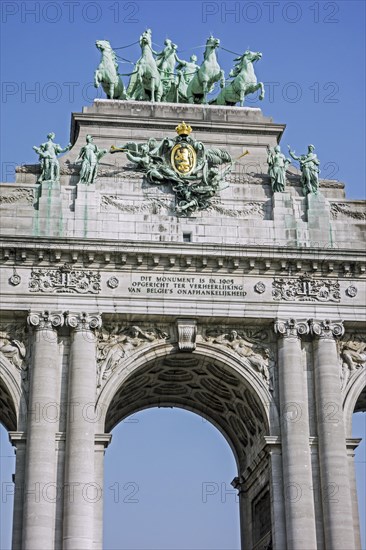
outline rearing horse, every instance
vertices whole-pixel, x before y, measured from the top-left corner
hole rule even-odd
[[[252,52],[247,50],[243,55],[235,59],[236,64],[228,76],[235,78],[225,87],[224,87],[216,98],[210,102],[211,104],[222,105],[234,105],[238,102],[240,102],[240,107],[244,105],[245,96],[260,89],[261,91],[259,99],[263,100],[265,93],[264,86],[262,82],[257,83],[257,79],[254,70],[253,63],[262,58],[262,53],[258,52]]]
[[[118,73],[118,64],[116,59],[116,55],[108,41],[104,40],[96,40],[96,48],[101,51],[102,57],[101,61],[94,75],[94,85],[97,89],[102,84],[103,89],[106,94],[108,99],[126,99],[125,89],[122,81]]]
[[[140,37],[140,43],[142,54],[135,66],[133,75],[130,80],[127,91],[127,95],[132,99],[140,99],[160,102],[163,94],[163,88],[160,75],[153,53],[151,37],[151,30],[147,29]]]
[[[224,76],[224,72],[220,67],[217,61],[216,54],[216,48],[218,48],[220,44],[220,40],[210,36],[207,41],[204,56],[204,61],[192,79],[188,86],[187,93],[189,103],[202,103],[207,104],[207,94],[213,90],[215,82],[220,81],[221,88],[223,88],[225,81]]]

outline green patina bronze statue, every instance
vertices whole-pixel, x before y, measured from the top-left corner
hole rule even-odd
[[[56,182],[60,180],[60,168],[57,155],[65,152],[71,149],[71,142],[64,148],[54,142],[55,134],[52,132],[47,135],[48,141],[40,145],[39,147],[33,145],[33,148],[38,155],[41,166],[41,173],[36,183],[41,183],[45,181]]]
[[[160,102],[164,93],[161,75],[154,57],[155,52],[152,48],[152,36],[151,29],[147,29],[140,37],[139,41],[141,49],[141,57],[137,62],[133,71],[127,90],[127,96],[129,99],[154,101]]]
[[[219,105],[235,105],[239,102],[240,106],[244,105],[245,96],[258,90],[260,90],[259,100],[263,100],[265,95],[264,84],[261,82],[258,83],[254,70],[253,63],[256,61],[261,59],[263,53],[257,52],[252,52],[248,50],[241,56],[233,60],[237,62],[236,64],[229,74],[229,77],[233,79],[228,85],[224,87],[216,98],[209,103]]]
[[[220,44],[220,40],[211,36],[207,39],[203,63],[195,73],[188,85],[187,91],[188,101],[190,103],[201,103],[206,104],[208,103],[207,96],[213,89],[216,82],[220,81],[221,88],[223,88],[225,84],[224,72],[218,63],[216,55],[216,50]]]
[[[307,154],[296,156],[294,151],[291,150],[290,146],[288,146],[290,156],[295,160],[299,161],[300,165],[301,175],[301,182],[303,189],[304,196],[310,193],[317,194],[319,186],[319,181],[318,177],[320,172],[319,167],[320,162],[317,157],[317,155],[313,152],[315,148],[314,145],[309,145]]]
[[[177,200],[176,210],[178,214],[189,216],[195,212],[209,207],[211,199],[221,190],[226,187],[225,178],[232,169],[233,161],[229,153],[221,149],[206,149],[203,143],[195,140],[190,135],[192,128],[183,122],[175,128],[178,135],[175,139],[166,137],[159,143],[154,139],[150,139],[147,143],[141,144],[130,142],[121,147],[112,146],[110,153],[125,152],[128,160],[137,165],[138,169],[145,173],[147,181],[151,184],[161,184],[166,183],[171,184]],[[220,173],[219,166],[224,164],[229,165]]]
[[[271,181],[272,189],[275,192],[284,192],[286,184],[286,171],[288,166],[292,161],[284,156],[281,152],[280,146],[277,146],[273,148],[267,148],[267,153],[268,173],[270,177]]]
[[[81,163],[81,168],[80,172],[79,183],[83,183],[88,185],[94,183],[97,176],[98,167],[100,159],[108,152],[107,149],[101,149],[93,143],[93,139],[91,135],[86,135],[86,144],[81,149],[78,157],[74,163]]]
[[[108,99],[126,99],[126,95],[124,85],[118,73],[118,65],[116,55],[111,47],[109,42],[105,40],[96,40],[96,48],[101,52],[102,58],[94,76],[94,85],[97,89],[101,84],[103,89],[106,94]]]
[[[146,29],[139,38],[141,54],[130,75],[130,80],[126,91],[118,71],[117,55],[111,47],[109,41],[99,40],[95,44],[102,54],[102,59],[93,79],[97,88],[101,83],[108,99],[128,99],[141,101],[208,104],[225,105],[244,105],[245,96],[260,90],[260,101],[264,98],[264,86],[262,82],[258,82],[254,70],[253,63],[262,57],[261,53],[247,50],[243,55],[235,58],[235,64],[229,75],[230,82],[225,86],[224,72],[217,61],[216,52],[220,45],[220,40],[211,36],[207,39],[202,65],[197,65],[197,55],[192,55],[189,62],[178,58],[178,47],[168,37],[165,41],[162,52],[156,52],[152,46],[152,29]],[[208,96],[214,89],[218,81],[222,90],[217,97],[209,101]]]

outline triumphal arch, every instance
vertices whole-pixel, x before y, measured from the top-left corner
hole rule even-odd
[[[70,146],[59,146],[53,133],[38,147],[39,164],[19,166],[15,183],[1,184],[2,245],[1,252],[1,419],[16,450],[13,549],[102,550],[103,462],[114,426],[132,413],[153,406],[182,407],[210,420],[226,436],[237,461],[237,475],[232,483],[240,494],[242,549],[360,549],[359,526],[353,453],[359,442],[351,434],[352,413],[366,409],[365,378],[365,214],[363,202],[346,199],[342,182],[320,179],[314,145],[299,157],[293,150],[286,156],[279,147],[285,128],[257,109],[230,105],[230,101],[214,104],[159,101],[160,97],[136,97],[137,82],[129,98],[100,99],[72,116]]]

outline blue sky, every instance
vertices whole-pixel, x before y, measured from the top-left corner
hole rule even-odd
[[[202,59],[202,46],[211,32],[220,39],[224,48],[240,53],[249,48],[264,54],[256,66],[257,77],[265,83],[267,94],[264,102],[248,97],[247,106],[260,106],[266,115],[287,126],[282,145],[290,144],[299,153],[304,152],[309,143],[314,143],[321,163],[322,176],[335,178],[345,182],[347,197],[356,199],[365,197],[365,83],[364,79],[365,57],[364,29],[365,21],[365,3],[361,1],[333,2],[199,2],[195,1],[145,2],[138,1],[18,2],[4,0],[1,5],[1,76],[2,82],[1,181],[14,181],[14,168],[17,164],[38,162],[32,146],[44,142],[47,132],[55,131],[58,143],[65,145],[69,142],[71,111],[79,112],[96,97],[105,97],[92,88],[93,74],[99,62],[99,54],[95,46],[95,39],[108,39],[115,48],[134,43],[145,28],[152,27],[155,49],[162,49],[166,36],[178,44],[180,57],[186,59],[194,52]],[[118,482],[124,498],[135,486],[123,488],[127,482],[138,483],[138,503],[124,502],[117,504],[106,498],[107,533],[105,548],[173,549],[172,541],[178,532],[187,549],[238,549],[238,509],[230,493],[222,503],[222,483],[230,490],[230,482],[236,473],[233,456],[226,442],[216,429],[198,417],[184,411],[151,409],[136,416],[137,422],[123,422],[114,431],[114,441],[107,452],[106,495],[114,493],[108,487]],[[2,430],[1,459],[3,480],[9,480],[13,467],[12,453]],[[363,495],[363,518],[365,514],[365,443],[356,455],[359,493]],[[202,482],[217,482],[218,493],[202,503]],[[220,49],[219,60],[228,76],[235,55]],[[119,51],[120,55],[133,62],[140,56],[137,45]],[[355,436],[365,437],[365,416],[358,415]],[[5,550],[9,543],[9,530],[1,529],[0,549]],[[2,528],[9,518],[9,506],[2,502]],[[130,73],[132,64],[120,64],[120,73]],[[143,522],[151,531],[140,528]],[[121,536],[127,541],[122,547]]]
[[[69,140],[71,111],[79,111],[98,95],[92,85],[94,71],[99,63],[99,54],[95,46],[95,39],[108,39],[114,47],[120,47],[135,42],[144,28],[151,27],[156,49],[162,46],[165,38],[170,37],[179,47],[178,54],[186,59],[194,52],[202,59],[202,46],[211,32],[220,39],[224,48],[241,53],[247,48],[264,53],[256,68],[258,78],[266,83],[267,95],[263,102],[248,97],[247,106],[261,106],[265,114],[273,117],[274,121],[288,124],[282,145],[290,144],[298,152],[305,151],[308,143],[315,143],[320,160],[323,177],[334,177],[346,182],[348,197],[359,198],[364,197],[365,101],[365,84],[364,80],[365,50],[363,26],[365,22],[365,3],[361,1],[333,2],[212,2],[182,1],[160,2],[141,1],[18,2],[3,0],[2,5],[2,57],[1,61],[2,93],[2,180],[13,181],[15,164],[37,162],[32,146],[43,142],[47,133],[53,129],[59,142],[65,145]],[[219,60],[228,75],[234,55],[220,49]],[[121,56],[134,62],[139,56],[139,46],[119,50]],[[130,73],[132,64],[120,64],[120,73]]]

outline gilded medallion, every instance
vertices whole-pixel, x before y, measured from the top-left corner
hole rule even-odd
[[[193,147],[188,143],[184,142],[180,142],[174,146],[171,152],[171,162],[172,166],[176,172],[182,176],[186,176],[190,174],[194,169],[196,165],[196,153]]]

